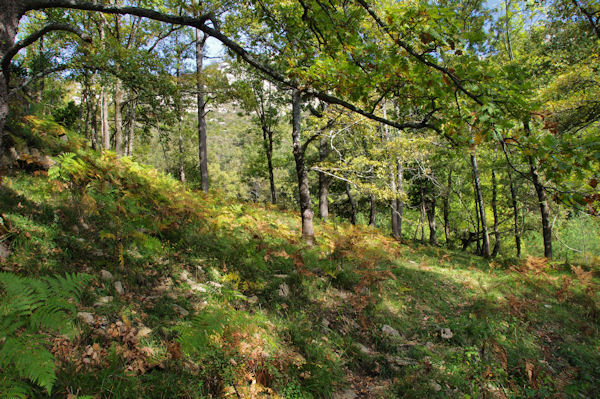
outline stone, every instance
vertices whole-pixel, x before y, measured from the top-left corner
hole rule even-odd
[[[369,356],[373,355],[373,351],[367,347],[360,343],[354,343],[354,346],[362,353]]]
[[[114,278],[112,274],[108,271],[103,269],[103,270],[100,271],[100,275],[103,281],[112,281]]]
[[[454,336],[453,335],[452,331],[448,328],[442,328],[440,332],[440,336],[444,339],[450,339]]]
[[[59,137],[61,142],[66,143],[69,141],[68,137],[65,133],[65,135],[62,135]]]
[[[8,152],[10,157],[13,161],[17,161],[19,159],[19,155],[15,148],[14,147],[10,147]]]
[[[325,318],[324,317],[321,321],[321,325],[326,328],[329,328],[330,324],[329,320]]]
[[[47,170],[56,165],[56,161],[55,161],[48,156],[46,155],[42,155],[44,156],[39,157],[38,162],[42,167],[43,168]]]
[[[281,279],[285,279],[289,277],[289,275],[285,274],[274,274],[273,277]]]
[[[106,296],[98,299],[94,305],[95,306],[101,306],[105,305],[109,303],[113,300],[113,297],[111,296]]]
[[[176,311],[178,313],[182,316],[185,317],[189,315],[189,311],[180,306],[176,304],[173,304],[173,307]]]
[[[4,261],[5,260],[6,260],[11,253],[10,249],[9,248],[4,242],[0,241],[0,260]]]
[[[400,337],[400,333],[397,330],[387,324],[382,326],[382,332],[386,335],[393,337]]]
[[[125,294],[125,291],[121,282],[120,281],[116,281],[114,284],[114,287],[117,293],[122,296],[123,295]]]
[[[141,326],[139,329],[137,334],[136,337],[138,340],[144,338],[148,337],[152,332],[153,331],[149,328],[145,326]]]
[[[358,397],[354,390],[350,388],[349,388],[344,391],[340,392],[337,392],[333,394],[332,399],[354,399]]]
[[[203,293],[207,292],[207,291],[206,287],[202,284],[198,283],[193,283],[193,281],[190,285],[191,290],[196,291]]]
[[[289,296],[290,292],[289,286],[285,283],[282,283],[277,290],[277,294],[281,297],[287,298]]]
[[[77,318],[81,319],[84,322],[89,325],[92,325],[94,322],[94,317],[91,313],[87,312],[78,312],[77,314]]]
[[[181,272],[180,276],[180,280],[185,282],[189,280],[189,275],[188,271],[185,270]]]
[[[207,283],[215,288],[219,289],[223,287],[223,285],[219,283],[212,281],[210,281]]]
[[[255,295],[253,296],[252,296],[247,299],[248,303],[254,305],[258,303],[259,302],[259,298]]]
[[[442,389],[441,385],[438,383],[434,381],[431,381],[430,384],[431,389],[435,392],[440,392]]]

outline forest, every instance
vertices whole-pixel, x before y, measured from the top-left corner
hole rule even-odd
[[[593,398],[600,382],[600,2],[596,0],[0,0],[0,398],[425,398]]]

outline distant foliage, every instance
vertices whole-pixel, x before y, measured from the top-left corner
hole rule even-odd
[[[17,276],[10,273],[0,273],[0,398],[24,398],[32,394],[33,388],[30,384],[43,388],[50,394],[56,378],[53,356],[45,346],[45,339],[48,333],[56,333],[67,334],[72,331],[72,320],[77,311],[72,299],[80,297],[79,296],[91,276],[84,274],[75,274],[37,279]]]

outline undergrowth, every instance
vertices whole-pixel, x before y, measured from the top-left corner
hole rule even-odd
[[[95,276],[81,293],[78,324],[72,335],[44,334],[35,339],[55,360],[55,378],[41,380],[17,372],[19,365],[0,366],[20,379],[29,378],[51,396],[204,398],[229,396],[248,397],[322,398],[350,389],[367,397],[520,397],[593,396],[600,376],[598,270],[532,259],[486,261],[461,252],[416,245],[401,245],[372,227],[326,222],[315,226],[317,242],[312,248],[299,243],[299,219],[296,213],[187,190],[182,184],[154,169],[108,152],[101,154],[85,149],[75,139],[50,150],[58,163],[48,172],[17,168],[7,174],[0,189],[1,243],[10,251],[1,267],[12,276],[47,282],[46,276],[83,272]],[[41,123],[20,126],[23,145],[50,145],[38,137]],[[12,335],[23,336],[29,327],[19,327]]]

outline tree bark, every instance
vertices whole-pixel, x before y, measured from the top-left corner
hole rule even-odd
[[[436,201],[435,197],[431,197],[433,198],[426,199],[425,204],[428,221],[430,231],[429,238],[429,243],[432,245],[438,245],[437,236],[437,227],[435,217]]]
[[[0,0],[0,61],[14,45],[19,21],[24,11],[19,2],[11,0]],[[1,68],[0,75],[0,156],[3,156],[4,132],[4,126],[9,113],[9,87],[8,87],[10,68]]]
[[[512,206],[513,210],[514,230],[514,235],[516,247],[516,256],[519,257],[521,256],[521,240],[519,231],[518,222],[519,215],[517,201],[516,191],[514,186],[514,182],[512,178],[512,175],[509,167],[508,171],[508,175],[510,184],[510,189]]]
[[[446,247],[451,247],[450,236],[449,215],[450,201],[450,197],[452,181],[452,170],[449,170],[448,175],[447,183],[446,192],[443,198],[443,208],[444,230],[445,239],[446,243]]]
[[[121,84],[118,79],[115,84],[114,93],[114,107],[115,139],[115,151],[118,156],[123,156],[123,136],[122,117],[121,108],[123,97],[123,93],[121,89]]]
[[[135,134],[136,112],[136,105],[134,100],[132,98],[130,105],[130,122],[127,142],[126,155],[131,157],[133,154],[133,142]]]
[[[196,53],[196,75],[198,119],[198,145],[199,161],[201,184],[201,189],[206,193],[208,193],[209,185],[207,150],[206,110],[205,91],[201,76],[203,65],[204,51],[204,47],[207,39],[207,35],[200,32],[200,30],[196,29],[195,47]]]
[[[369,222],[369,226],[375,226],[377,209],[377,204],[375,195],[371,195],[370,198],[370,211]]]
[[[357,220],[357,205],[356,201],[353,196],[352,196],[350,183],[346,182],[346,191],[351,209],[351,223],[356,226]]]
[[[275,183],[274,178],[273,163],[272,159],[273,155],[273,132],[269,128],[264,120],[262,122],[263,142],[267,158],[268,174],[269,174],[270,192],[271,200],[272,204],[276,204],[277,200]]]
[[[299,90],[294,89],[292,96],[292,134],[293,152],[295,160],[298,181],[300,209],[302,222],[302,237],[304,241],[311,245],[313,244],[314,240],[313,217],[313,213],[309,188],[307,171],[304,156],[304,149],[301,140],[301,95]]]
[[[400,241],[402,238],[402,230],[403,214],[404,204],[403,200],[397,197],[396,200],[396,209],[395,213],[396,220],[397,236]],[[396,187],[398,195],[402,195],[404,191],[403,170],[404,172],[403,166],[401,161],[397,159],[396,162],[397,187]]]
[[[486,258],[490,258],[490,248],[489,237],[486,220],[485,208],[481,189],[478,166],[476,156],[474,152],[471,156],[471,164],[473,172],[474,178],[476,195],[479,208],[479,214],[481,222],[481,228],[483,232],[482,243],[482,256]]]
[[[493,228],[495,240],[494,247],[491,256],[496,257],[499,252],[501,243],[500,240],[500,235],[498,229],[498,222],[497,199],[497,190],[496,175],[494,170],[492,168],[492,207],[494,222]]]
[[[319,215],[322,220],[327,221],[329,216],[328,200],[328,196],[329,188],[331,181],[330,177],[325,174],[326,173],[319,172]],[[319,159],[322,163],[326,159],[330,151],[326,137],[322,137],[320,141],[319,150]]]
[[[549,259],[552,259],[552,229],[550,223],[550,211],[545,190],[541,182],[538,170],[532,155],[527,156],[532,180],[537,196],[542,222],[542,228],[544,247],[544,256]],[[527,136],[530,135],[529,121],[524,121],[524,128]]]
[[[390,186],[392,193],[393,197],[390,204],[391,206],[391,228],[393,237],[397,240],[401,240],[401,233],[399,229],[398,223],[397,212],[398,212],[397,205],[398,204],[396,196],[398,195],[397,184],[397,178],[394,164],[390,164]]]

